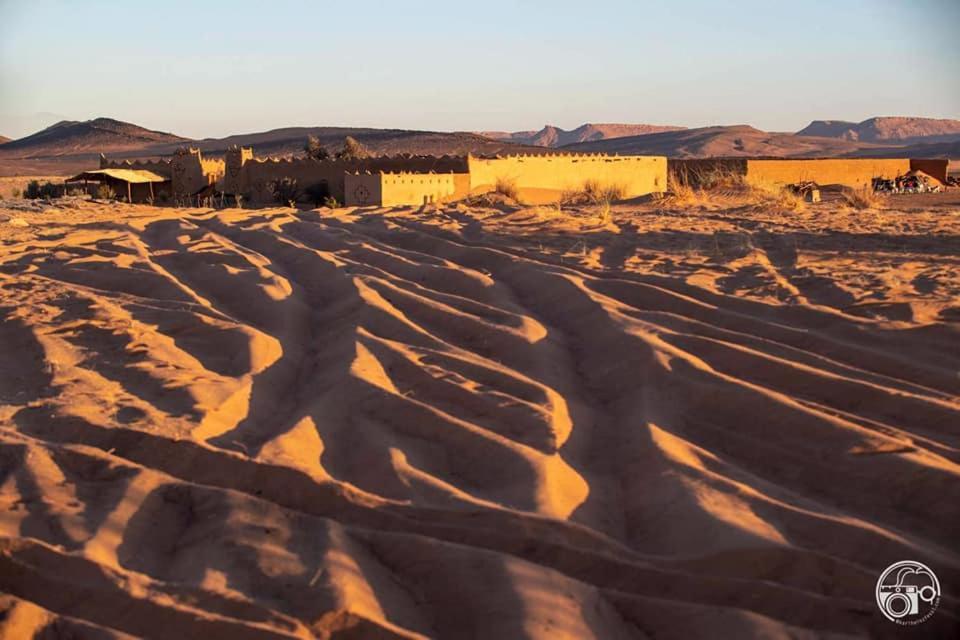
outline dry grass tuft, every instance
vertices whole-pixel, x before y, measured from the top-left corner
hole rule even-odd
[[[842,191],[842,196],[847,207],[860,210],[867,209],[879,209],[886,208],[888,201],[886,196],[879,194],[869,187],[864,187],[855,190],[851,189]]]
[[[586,180],[579,189],[563,192],[557,207],[559,211],[564,206],[588,206],[589,210],[582,212],[599,218],[602,224],[607,225],[611,224],[613,220],[611,204],[624,199],[627,191],[623,185],[612,183],[604,183],[594,180]]]
[[[625,186],[611,183],[604,184],[594,180],[587,180],[582,187],[582,192],[590,202],[597,204],[608,204],[624,199],[626,192]]]
[[[660,201],[664,207],[673,208],[710,207],[733,208],[738,207],[771,208],[798,212],[806,209],[807,204],[802,197],[787,188],[771,185],[759,185],[748,183],[742,175],[729,170],[716,169],[694,176],[679,176],[671,172],[668,182],[668,192]]]
[[[507,197],[517,202],[519,192],[515,179],[505,178],[502,177],[497,179],[494,190],[497,193]]]

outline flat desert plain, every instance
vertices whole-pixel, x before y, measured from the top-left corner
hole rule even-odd
[[[798,211],[731,203],[523,208],[489,202],[427,209],[205,210],[63,201],[37,211],[0,211],[0,588],[1,636],[220,638],[539,638],[900,637],[905,630],[880,616],[873,591],[880,572],[896,560],[921,560],[936,572],[944,591],[938,610],[923,626],[924,637],[957,637],[960,616],[960,204],[903,197],[880,209],[857,210],[826,202]]]

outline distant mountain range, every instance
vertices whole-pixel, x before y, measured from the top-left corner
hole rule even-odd
[[[960,141],[960,120],[935,119],[911,117],[874,117],[859,123],[840,121],[816,120],[796,134],[800,136],[831,137],[850,141],[873,142],[927,143]]]
[[[766,132],[747,125],[734,125],[697,128],[588,142],[566,146],[564,150],[591,152],[663,155],[680,158],[715,157],[823,157],[848,155],[872,148],[874,145],[852,142],[837,138],[805,136],[789,133],[776,133]]]
[[[681,158],[716,157],[960,157],[960,121],[910,117],[876,117],[857,123],[834,121],[815,121],[797,133],[766,132],[747,125],[715,126],[605,139],[564,146],[564,150],[628,154],[653,154]]]
[[[221,155],[230,145],[252,146],[258,155],[288,156],[299,154],[308,135],[314,135],[334,151],[347,135],[353,136],[377,154],[466,154],[541,153],[548,149],[569,151],[664,155],[677,158],[734,156],[775,157],[960,157],[960,121],[910,117],[877,117],[858,123],[823,120],[815,121],[797,133],[766,132],[747,125],[688,128],[640,124],[585,124],[569,132],[549,125],[538,131],[469,133],[338,127],[292,127],[215,139],[194,140],[107,118],[99,118],[83,122],[63,121],[24,138],[3,143],[0,147],[0,175],[65,174],[93,166],[100,152],[116,158],[143,158],[168,156],[186,143],[211,155]]]
[[[5,143],[10,141],[11,139],[4,136],[0,135],[0,145],[5,144]]]
[[[641,124],[594,124],[588,123],[569,131],[561,129],[552,125],[547,125],[538,131],[500,132],[496,131],[478,132],[482,136],[511,143],[535,146],[556,148],[578,143],[684,129],[684,127]]]
[[[307,136],[315,136],[332,151],[341,146],[346,135],[354,137],[374,153],[390,155],[403,153],[437,155],[458,155],[470,152],[477,154],[493,154],[515,150],[516,145],[488,138],[474,133],[460,132],[440,132],[387,129],[336,127],[296,127],[278,129],[260,133],[234,135],[225,138],[196,140],[191,142],[192,146],[209,153],[221,153],[232,145],[253,147],[257,154],[281,156],[301,153]]]
[[[0,146],[0,175],[73,173],[92,166],[101,152],[116,158],[159,157],[171,155],[177,148],[188,144],[211,155],[221,155],[231,145],[252,146],[258,155],[287,156],[300,154],[308,135],[316,136],[333,151],[342,145],[345,136],[353,136],[376,154],[398,154],[403,153],[437,155],[493,154],[524,150],[541,152],[540,148],[526,147],[465,132],[456,133],[365,128],[329,127],[293,127],[216,139],[193,140],[106,118],[82,122],[63,121],[22,139],[9,142]]]

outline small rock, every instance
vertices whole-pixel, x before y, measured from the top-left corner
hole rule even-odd
[[[9,225],[17,227],[29,227],[30,225],[28,221],[22,218],[11,218],[9,221]]]

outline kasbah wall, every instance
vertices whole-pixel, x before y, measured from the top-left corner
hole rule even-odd
[[[809,181],[824,185],[840,185],[856,189],[870,186],[873,178],[891,179],[913,170],[921,170],[945,183],[949,161],[937,159],[876,159],[870,158],[848,159],[767,159],[721,158],[717,159],[687,159],[670,161],[670,170],[680,181],[696,186],[701,179],[717,172],[743,176],[748,183],[756,185],[783,186]]]
[[[453,156],[415,156],[411,155],[383,156],[349,160],[326,160],[320,161],[310,158],[280,159],[257,159],[250,148],[230,148],[226,155],[226,171],[222,191],[231,194],[242,194],[254,203],[266,204],[274,201],[270,186],[273,181],[285,178],[295,179],[302,190],[317,186],[325,187],[329,194],[340,202],[347,201],[346,176],[350,174],[370,172],[372,174],[410,172],[427,174],[432,171],[437,174],[466,173],[467,165],[466,158]],[[417,198],[415,202],[420,202],[423,198]]]
[[[141,161],[109,160],[101,154],[100,161],[100,169],[111,168],[146,170],[171,178],[173,191],[172,196],[180,198],[191,196],[202,189],[223,179],[225,171],[225,160],[204,158],[198,149],[178,149],[170,160]]]
[[[414,173],[402,172],[400,173],[366,173],[346,174],[345,179],[345,204],[349,206],[366,206],[374,204],[382,206],[398,206],[414,204],[427,204],[441,202],[458,197],[458,181],[461,195],[466,195],[466,185],[458,179],[466,174],[454,174]]]
[[[520,200],[532,204],[557,202],[564,193],[582,189],[585,183],[592,181],[604,187],[611,186],[621,187],[626,198],[667,191],[667,158],[660,156],[612,156],[596,154],[545,154],[541,155],[523,155],[494,158],[468,157],[471,194],[493,191],[500,180],[511,182],[517,187]]]
[[[853,188],[869,187],[873,178],[884,178],[891,179],[910,171],[910,159],[818,159],[816,160],[748,160],[746,178],[748,183],[758,185],[784,186],[801,182],[812,181],[820,185],[842,185]]]

